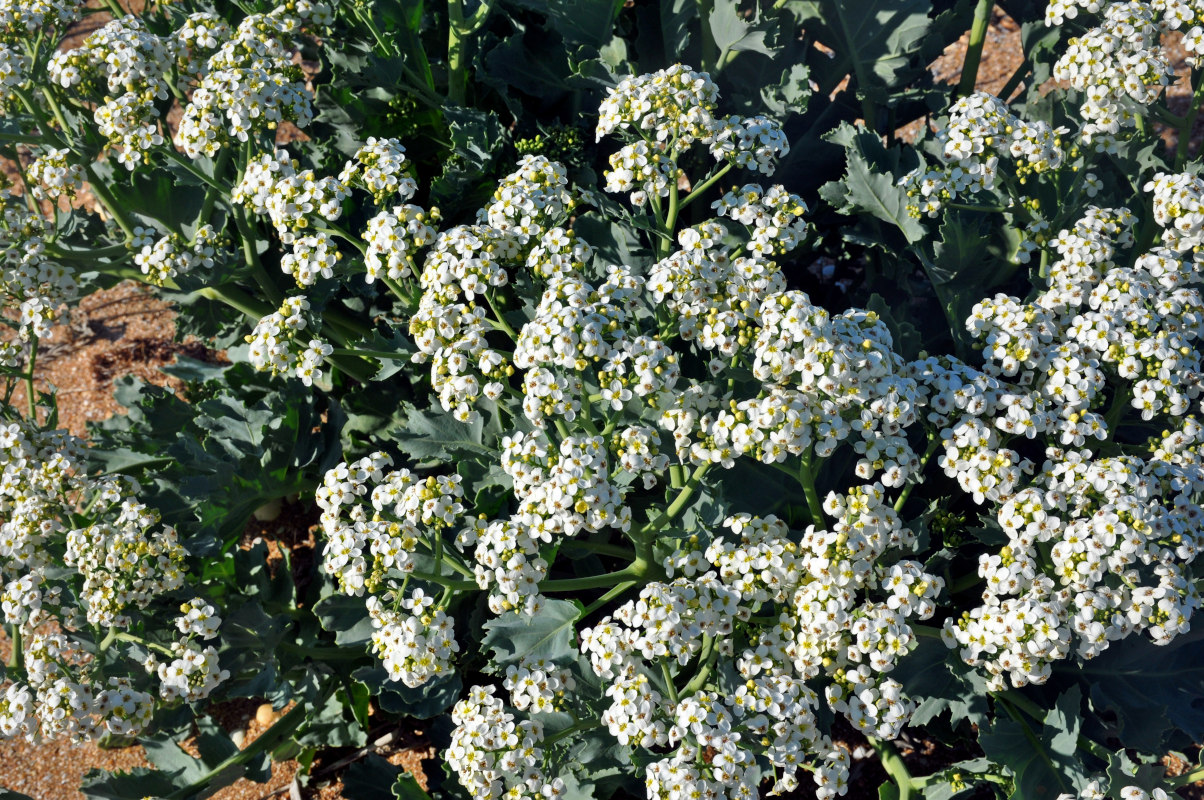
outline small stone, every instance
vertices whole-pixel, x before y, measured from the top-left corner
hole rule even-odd
[[[276,715],[275,711],[270,703],[264,703],[259,706],[256,713],[256,720],[260,725],[267,726],[271,724],[275,719]]]

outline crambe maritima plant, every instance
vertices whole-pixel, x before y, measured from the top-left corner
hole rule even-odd
[[[1158,761],[1204,739],[1198,627],[1204,310],[1199,271],[1204,192],[1190,138],[1202,98],[1167,46],[1179,42],[1193,71],[1204,23],[1194,4],[1162,2],[1006,4],[1023,28],[1024,65],[993,93],[974,89],[992,3],[865,0],[536,3],[532,1],[152,3],[143,11],[0,0],[0,148],[17,175],[0,224],[8,327],[0,431],[0,606],[12,655],[0,686],[0,733],[142,743],[154,769],[86,779],[90,797],[194,799],[242,775],[265,779],[270,757],[297,759],[299,791],[320,751],[339,747],[347,797],[736,798],[761,795],[1162,799],[1202,774],[1167,775]],[[128,414],[93,427],[86,442],[56,430],[59,396],[40,385],[38,354],[80,298],[119,279],[135,279],[177,305],[180,330],[226,351],[229,364],[184,360],[164,368],[188,384],[180,394],[128,381],[114,387]],[[441,761],[420,784],[374,754],[405,716],[425,720]],[[314,545],[248,541],[243,529],[286,499],[312,513]],[[251,744],[220,729],[211,712],[241,697],[289,710]],[[960,86],[935,85],[925,65],[969,29]]]

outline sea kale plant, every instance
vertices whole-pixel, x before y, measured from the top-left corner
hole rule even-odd
[[[448,0],[444,2],[149,2],[136,14],[117,2],[0,0],[0,149],[11,172],[0,224],[7,334],[0,343],[0,605],[9,657],[0,676],[0,734],[38,741],[60,736],[142,746],[153,767],[86,778],[87,797],[193,800],[242,777],[267,779],[271,759],[296,758],[298,792],[319,755],[341,764],[346,797],[566,798],[959,797],[1077,800],[1164,798],[1204,776],[1190,761],[1204,736],[1204,656],[1197,557],[1203,544],[1204,187],[1193,137],[1203,96],[1204,5],[1183,1],[943,2],[939,0]],[[126,379],[113,388],[127,413],[93,426],[83,440],[57,428],[62,397],[42,379],[46,354],[83,295],[132,279],[175,306],[179,331],[219,353],[163,367],[185,385],[179,393]],[[993,95],[975,86],[993,10],[1019,24],[1023,63]],[[439,753],[421,783],[371,752],[405,717],[420,719]],[[285,712],[253,742],[222,729],[218,709],[245,697]],[[966,33],[959,85],[935,84],[926,65]],[[271,526],[283,498],[315,536],[310,548]]]

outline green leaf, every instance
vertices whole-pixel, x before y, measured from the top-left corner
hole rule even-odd
[[[1160,752],[1172,730],[1178,729],[1194,742],[1204,740],[1204,625],[1195,628],[1160,647],[1142,637],[1132,636],[1114,644],[1102,654],[1076,670],[1070,670],[1088,690],[1093,710],[1097,713],[1112,712],[1117,716],[1118,738],[1127,746],[1150,752]]]
[[[1159,756],[1144,756],[1139,753],[1138,757],[1147,763],[1140,763],[1130,758],[1126,751],[1120,750],[1110,756],[1106,774],[1110,787],[1137,786],[1148,791],[1165,786],[1166,770]]]
[[[417,463],[430,463],[441,462],[459,455],[488,455],[492,452],[483,445],[484,420],[481,414],[471,423],[459,422],[437,405],[426,411],[420,411],[407,403],[405,422],[400,428],[390,432],[390,436],[410,459]]]
[[[988,252],[989,236],[988,221],[985,215],[975,214],[968,218],[958,214],[947,214],[939,229],[940,241],[934,246],[935,258],[926,267],[930,278],[934,283],[953,286],[982,287],[981,294],[994,285],[991,274],[984,274],[984,267],[989,264]]]
[[[567,600],[551,599],[537,616],[530,617],[514,612],[508,613],[484,623],[486,634],[481,645],[492,652],[491,664],[499,671],[510,664],[517,664],[523,657],[544,658],[554,662],[575,656],[577,605]]]
[[[346,800],[393,800],[392,786],[402,775],[401,768],[390,763],[382,757],[374,753],[369,753],[366,757],[350,764],[342,774],[343,795]]]
[[[1081,788],[1087,781],[1083,766],[1076,756],[1077,744],[1081,721],[1082,692],[1075,686],[1058,697],[1054,707],[1047,712],[1041,729],[1034,729],[1034,723],[1018,711],[1005,716],[1000,712],[990,729],[979,736],[979,743],[987,757],[1010,770],[1014,777],[1014,789],[1010,796],[1013,800],[1053,800],[1060,794]]]
[[[319,600],[312,608],[324,629],[336,633],[336,642],[339,646],[367,645],[370,641],[373,627],[363,598],[339,594],[333,594]]]
[[[449,105],[444,107],[444,117],[448,124],[455,152],[462,157],[471,167],[483,170],[489,166],[498,150],[507,138],[496,113],[473,108]]]
[[[79,789],[85,797],[97,800],[144,800],[148,797],[166,797],[175,791],[179,785],[166,773],[144,767],[137,767],[127,772],[107,772],[96,769],[88,770]]]
[[[369,690],[371,694],[376,697],[382,710],[392,714],[408,716],[418,719],[431,719],[445,712],[459,698],[463,685],[459,674],[454,673],[433,679],[418,687],[408,687],[403,683],[389,679],[387,671],[382,665],[360,667],[352,673],[353,677]]]
[[[767,28],[762,24],[751,23],[739,14],[739,0],[716,0],[707,21],[718,52],[718,63],[723,64],[729,52],[753,51],[767,55],[772,55],[766,43]]]
[[[865,308],[878,314],[883,320],[891,332],[895,351],[903,355],[905,359],[916,358],[923,345],[923,337],[919,330],[906,318],[901,319],[896,316],[891,307],[881,295],[875,293],[865,302]]]
[[[812,65],[815,70],[821,96],[829,95],[846,75],[851,75],[854,86],[862,92],[872,89],[887,90],[904,85],[925,71],[926,65],[921,58],[921,45],[929,26],[932,7],[930,0],[807,0],[797,1],[788,4],[808,33],[833,51],[834,57],[817,59]]]
[[[411,772],[403,771],[398,776],[392,787],[393,796],[398,800],[429,800],[430,796],[419,784]]]
[[[980,758],[959,762],[930,776],[925,776],[925,783],[922,789],[925,800],[949,800],[976,795],[977,786],[985,782],[982,778],[976,780],[975,776],[988,772],[995,766],[988,759]]]
[[[615,19],[622,5],[611,0],[511,0],[512,4],[538,12],[546,17],[548,26],[572,44],[599,47],[610,38]]]
[[[821,190],[821,196],[839,211],[846,214],[867,213],[898,228],[909,243],[920,241],[926,234],[920,222],[908,213],[906,191],[899,183],[900,178],[914,166],[906,158],[915,159],[914,153],[903,151],[899,148],[886,149],[877,135],[861,127],[844,122],[824,137],[828,141],[841,145],[846,149],[847,163],[846,176],[841,180],[826,184]]]
[[[950,651],[941,640],[921,637],[917,646],[907,657],[902,659],[894,674],[903,686],[907,694],[918,703],[912,718],[913,724],[921,726],[948,712],[951,725],[955,727],[964,720],[980,727],[986,726],[989,718],[986,700],[987,690],[985,681],[979,674],[956,659],[950,659]]]
[[[357,721],[337,692],[331,694],[320,708],[309,709],[307,717],[294,740],[302,746],[329,747],[362,747],[367,741],[367,732]]]
[[[788,65],[782,73],[777,85],[764,85],[760,93],[760,99],[767,111],[782,119],[790,114],[801,114],[806,110],[808,102],[812,95],[810,83],[810,71],[805,64],[796,62]]]

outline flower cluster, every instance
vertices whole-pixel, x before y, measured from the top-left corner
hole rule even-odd
[[[788,142],[778,123],[761,116],[749,118],[715,116],[719,94],[715,85],[708,76],[680,64],[653,74],[627,77],[608,93],[599,110],[597,139],[619,131],[632,140],[609,158],[611,169],[605,173],[608,192],[630,192],[633,205],[642,206],[651,198],[665,197],[677,189],[681,173],[677,165],[679,157],[696,143],[705,144],[716,161],[726,161],[735,166],[772,176],[776,160],[790,151]]]
[[[380,598],[373,596],[368,599],[367,605],[374,629],[372,636],[372,652],[380,657],[391,680],[400,681],[410,687],[420,686],[433,679],[453,672],[452,659],[460,647],[454,637],[453,621],[442,608],[432,609],[435,599],[422,593],[420,589],[400,600],[400,609],[386,608]]]
[[[1194,457],[1179,457],[1199,425],[1189,416],[1177,431],[1164,434],[1151,458],[1100,455],[1084,448],[1089,441],[1111,439],[1127,408],[1144,418],[1185,416],[1201,389],[1191,377],[1203,368],[1197,343],[1204,334],[1204,301],[1195,285],[1196,263],[1165,247],[1124,261],[1117,255],[1132,244],[1132,216],[1126,209],[1091,209],[1075,226],[1053,239],[1060,258],[1052,265],[1048,288],[1028,304],[1004,295],[978,305],[966,326],[986,343],[987,372],[1016,382],[996,385],[973,409],[952,417],[942,435],[947,454],[940,463],[981,501],[999,502],[997,519],[1009,541],[997,554],[983,555],[978,572],[986,582],[983,604],[945,626],[947,640],[969,663],[985,667],[996,686],[1046,681],[1053,662],[1071,655],[1092,658],[1116,640],[1141,631],[1163,643],[1184,632],[1200,598],[1188,571],[1198,549],[1195,521],[1204,514],[1192,499],[1204,477]],[[1001,436],[1052,437],[1043,466],[1026,487],[1020,476],[1034,468],[1002,445]],[[1158,218],[1174,242],[1179,219],[1165,210]],[[1168,193],[1185,180],[1159,175],[1154,191]]]
[[[172,233],[143,245],[133,260],[151,284],[160,286],[177,277],[188,273],[197,268],[211,269],[214,265],[219,246],[224,242],[211,225],[206,224],[197,229],[190,245],[178,234]],[[134,231],[141,237],[150,238],[149,229],[139,228]]]
[[[431,362],[431,381],[443,407],[465,422],[475,416],[474,405],[483,397],[496,397],[502,390],[502,380],[513,373],[514,368],[500,352],[489,345],[486,337],[493,326],[502,327],[505,320],[486,323],[486,312],[474,299],[511,284],[508,266],[517,269],[526,264],[533,272],[547,274],[581,263],[575,259],[588,257],[588,251],[581,250],[556,226],[572,208],[565,169],[541,156],[524,156],[515,172],[503,180],[491,204],[478,214],[478,224],[459,226],[437,235],[418,280],[423,291],[418,310],[410,319],[409,328],[419,351],[412,357],[415,363]]]
[[[0,0],[0,42],[21,44],[44,28],[57,28],[61,30],[77,20],[84,3],[80,0]]]
[[[250,347],[248,355],[250,362],[256,369],[270,371],[274,374],[290,374],[301,379],[306,386],[321,378],[323,364],[334,348],[316,337],[304,342],[303,331],[312,325],[313,321],[308,300],[303,295],[284,299],[279,310],[258,321],[252,333],[246,337]]]
[[[78,164],[69,161],[70,151],[58,148],[49,148],[30,165],[27,173],[31,182],[30,192],[35,198],[55,200],[62,195],[72,199],[82,186],[85,175],[84,169]]]
[[[61,307],[76,297],[78,289],[71,270],[53,260],[46,251],[47,225],[42,217],[34,215],[20,197],[3,190],[0,194],[0,282],[6,308],[19,309],[18,331],[20,340],[45,337],[59,318]],[[3,362],[11,365],[19,360],[16,344],[7,343],[0,352]]]
[[[455,543],[462,549],[474,547],[474,573],[479,587],[490,590],[489,606],[497,615],[518,608],[531,616],[543,605],[538,585],[546,576],[549,564],[541,555],[541,547],[581,533],[597,532],[612,528],[625,531],[631,524],[631,509],[624,504],[624,491],[610,480],[609,454],[602,437],[567,437],[558,448],[551,448],[546,435],[515,433],[502,442],[502,467],[512,480],[518,509],[507,518],[498,520],[476,519],[460,532]]]
[[[348,161],[339,176],[339,181],[346,185],[361,188],[370,193],[377,206],[383,207],[389,202],[405,202],[412,198],[417,190],[417,182],[407,174],[405,148],[395,139],[379,139],[370,136],[367,143],[356,151],[352,159]]]
[[[436,567],[457,557],[443,551],[443,532],[459,523],[464,512],[462,483],[459,475],[432,477],[423,480],[406,469],[384,471],[392,462],[388,454],[378,452],[353,462],[342,464],[327,472],[315,498],[322,511],[321,523],[327,540],[322,569],[336,577],[342,592],[359,596],[368,591],[367,606],[373,625],[373,650],[381,659],[391,678],[414,688],[451,671],[451,659],[460,648],[454,637],[453,619],[445,613],[445,601],[437,605],[435,599],[416,588],[408,596],[404,593],[417,564],[416,555],[420,544],[435,555]]]
[[[942,163],[933,167],[921,166],[899,181],[906,188],[909,199],[908,210],[914,216],[935,217],[945,204],[964,196],[995,190],[1001,159],[1009,160],[1012,174],[1019,180],[1060,167],[1064,156],[1060,139],[1065,130],[1052,128],[1044,122],[1029,123],[1012,113],[1004,101],[990,94],[979,91],[958,100],[950,107],[948,124],[938,134]]]
[[[861,729],[889,739],[897,734],[914,708],[887,673],[915,639],[906,619],[931,617],[943,582],[912,561],[883,562],[887,549],[912,549],[916,540],[887,505],[880,485],[828,497],[824,510],[837,521],[831,531],[809,528],[800,542],[780,519],[739,514],[724,522],[735,537],[718,537],[704,548],[693,538],[665,560],[666,570],[684,575],[671,583],[651,583],[608,618],[581,633],[581,645],[595,673],[607,681],[610,706],[602,718],[619,742],[646,748],[676,748],[672,755],[653,764],[650,796],[676,797],[673,785],[682,780],[721,796],[742,797],[744,771],[759,755],[781,770],[776,791],[796,787],[802,752],[814,756],[812,768],[820,796],[840,794],[848,773],[848,758],[817,727],[818,696],[805,682],[823,674],[832,681],[825,692],[828,705]],[[697,659],[708,664],[719,658],[730,662],[738,680],[727,692],[703,692],[691,682],[680,689],[673,685],[672,671]],[[732,649],[733,629],[776,606],[776,625],[750,628],[746,647]],[[716,753],[702,768],[695,757],[703,750]]]
[[[157,600],[185,589],[185,551],[171,526],[160,526],[158,514],[132,498],[139,487],[128,479],[87,477],[81,462],[82,443],[60,431],[46,431],[25,420],[0,425],[0,517],[0,609],[5,623],[20,632],[6,686],[0,697],[0,735],[31,738],[67,735],[80,739],[138,734],[150,721],[155,705],[154,694],[127,677],[104,677],[106,651],[124,641],[178,653],[182,660],[159,672],[159,696],[166,702],[203,700],[229,674],[218,668],[216,650],[193,645],[194,638],[212,638],[221,622],[214,608],[197,597],[185,603],[175,626],[186,638],[173,640],[170,649],[129,633],[144,622],[141,612]],[[71,511],[90,499],[85,513],[91,523],[73,528]],[[109,632],[101,642],[92,638],[96,630]]]
[[[1162,229],[1162,240],[1167,247],[1179,253],[1188,251],[1197,252],[1204,246],[1204,182],[1197,176],[1185,173],[1177,174],[1157,173],[1144,187],[1144,191],[1152,193],[1154,219]]]
[[[174,142],[190,157],[215,156],[224,148],[249,140],[253,133],[275,130],[281,122],[288,121],[300,128],[306,127],[313,118],[312,95],[306,87],[299,68],[292,63],[290,41],[298,33],[300,21],[280,6],[270,14],[250,14],[242,20],[230,38],[223,42],[206,61],[201,78],[184,111]],[[198,43],[195,37],[190,40],[194,48]]]
[[[1102,24],[1071,40],[1067,49],[1054,67],[1054,77],[1084,93],[1079,112],[1084,122],[1081,132],[1082,140],[1101,151],[1114,149],[1120,130],[1135,126],[1135,112],[1130,103],[1140,107],[1150,104],[1175,76],[1159,46],[1160,32],[1153,7],[1143,2],[1116,2],[1104,7]]]
[[[556,800],[565,793],[565,781],[559,777],[551,778],[542,770],[544,733],[542,722],[531,719],[520,720],[506,710],[506,703],[496,695],[496,686],[475,686],[469,690],[467,697],[457,703],[452,712],[452,721],[457,724],[445,757],[461,784],[478,800]]]

